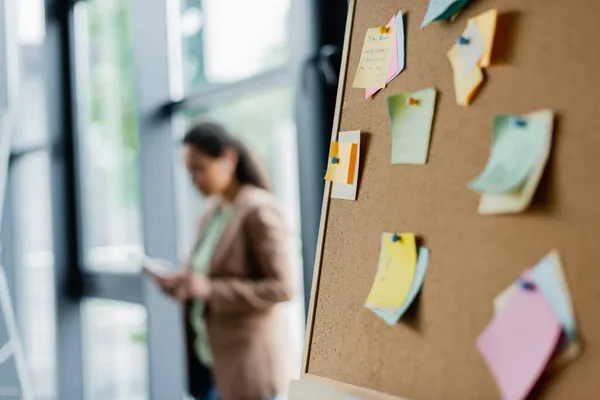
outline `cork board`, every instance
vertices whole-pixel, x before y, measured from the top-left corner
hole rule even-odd
[[[419,26],[427,8],[427,0],[355,0],[351,5],[333,138],[337,131],[359,130],[363,131],[360,180],[357,201],[328,200],[329,184],[326,189],[309,319],[304,367],[305,373],[413,400],[468,399],[476,400],[500,398],[494,382],[474,346],[475,339],[491,318],[493,297],[552,249],[560,250],[585,346],[583,356],[566,369],[539,384],[534,393],[542,399],[594,399],[600,389],[600,317],[600,246],[597,239],[600,222],[600,117],[600,52],[597,44],[600,3],[596,0],[475,0],[451,23],[433,23],[423,30]],[[525,213],[511,216],[482,216],[477,214],[479,195],[469,190],[466,185],[485,165],[489,151],[492,116],[501,113],[526,113],[547,108],[556,111],[553,151],[531,207]],[[363,306],[376,270],[381,233],[385,231],[415,232],[431,251],[431,260],[415,317],[390,328]],[[425,166],[390,165],[391,139],[385,96],[434,86],[439,91],[428,162]],[[500,11],[492,65],[485,70],[486,81],[469,108],[455,105],[452,73],[446,54],[466,25],[467,19],[494,7]],[[366,30],[386,23],[400,7],[407,15],[407,68],[384,90],[366,102],[363,90],[350,88]]]

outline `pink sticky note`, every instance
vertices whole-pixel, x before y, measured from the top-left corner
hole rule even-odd
[[[549,361],[558,343],[561,333],[561,326],[548,302],[539,290],[528,290],[520,288],[511,294],[502,311],[498,313],[477,339],[477,348],[491,371],[501,392],[502,400],[521,400],[525,399],[539,378]]]
[[[387,78],[388,84],[395,76],[399,69],[398,50],[397,36],[395,31],[396,29],[396,16],[395,14],[387,25],[389,27],[393,27],[394,31],[394,35],[393,39],[389,66]],[[366,88],[365,91],[365,99],[367,99],[380,90],[379,88]]]

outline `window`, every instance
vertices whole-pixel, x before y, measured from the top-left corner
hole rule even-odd
[[[289,60],[289,23],[290,0],[260,0],[250,1],[228,0],[181,0],[182,8],[180,27],[183,44],[183,58],[184,86],[191,91],[209,83],[229,83],[283,66]]]
[[[143,306],[112,301],[92,299],[83,302],[84,340],[84,347],[86,400],[148,400],[147,352],[145,336],[146,324],[146,313]]]
[[[48,143],[48,127],[43,46],[45,33],[44,4],[42,0],[24,0],[15,3],[16,20],[15,25],[16,54],[15,97],[11,100],[17,113],[12,138],[12,149],[25,154],[11,165],[11,172],[14,233],[13,237],[14,255],[11,266],[15,272],[15,285],[13,292],[21,339],[36,398],[42,400],[53,400],[57,399],[56,374],[56,314],[51,202],[50,169],[50,153]]]
[[[303,293],[298,179],[297,138],[298,121],[309,120],[298,105],[295,76],[303,59],[312,55],[312,9],[301,0],[94,0],[58,2],[47,0],[0,1],[0,101],[16,100],[19,113],[13,145],[9,229],[1,232],[8,249],[2,257],[9,261],[24,348],[37,400],[156,400],[181,398],[184,391],[184,353],[178,348],[183,335],[179,307],[145,279],[128,255],[145,249],[149,255],[175,261],[178,247],[188,252],[196,228],[195,219],[203,212],[204,204],[193,191],[179,153],[181,134],[197,119],[209,118],[223,122],[262,159],[293,234],[289,262],[295,273],[298,293]],[[304,324],[303,301],[300,297],[288,306],[288,315],[294,330],[295,349],[288,351],[289,361],[299,368]],[[4,388],[17,380],[5,372],[0,365],[0,397],[10,395]],[[16,67],[5,85],[3,57]],[[175,110],[173,115],[160,111]]]
[[[79,139],[80,184],[82,192],[82,205],[84,237],[84,259],[87,268],[108,271],[124,271],[140,268],[129,262],[128,253],[140,251],[142,241],[139,202],[139,176],[138,163],[139,149],[133,74],[130,0],[94,0],[77,5],[76,22],[78,61],[78,92],[84,108],[80,111],[81,119]]]
[[[56,366],[55,347],[55,336],[56,332],[52,243],[52,233],[50,205],[49,161],[47,153],[39,152],[26,156],[14,163],[12,172],[15,192],[13,198],[14,203],[19,205],[19,213],[15,214],[16,246],[19,250],[19,257],[15,260],[17,285],[16,290],[17,310],[23,345],[37,398],[43,400],[56,398],[55,373]]]

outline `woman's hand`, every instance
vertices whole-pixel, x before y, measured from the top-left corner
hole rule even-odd
[[[175,272],[171,274],[165,276],[161,276],[153,273],[145,269],[145,272],[159,287],[165,294],[171,297],[178,298],[178,293],[182,291],[185,280],[186,282],[187,271],[183,271]]]
[[[186,278],[184,278],[185,293],[181,293],[188,299],[198,299],[203,301],[207,301],[210,297],[212,291],[211,288],[210,279],[204,275],[195,273],[191,271],[187,271]]]

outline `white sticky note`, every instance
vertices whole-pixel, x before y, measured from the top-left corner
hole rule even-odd
[[[339,182],[332,182],[331,198],[350,200],[356,200],[359,175],[360,161],[360,131],[348,131],[344,132],[340,132],[338,138],[338,143],[353,143],[357,144],[355,168],[353,176],[353,182],[350,184]]]
[[[472,19],[468,22],[467,27],[463,33],[462,37],[466,39],[469,43],[462,44],[458,44],[458,55],[462,61],[460,64],[460,72],[463,77],[467,77],[471,75],[474,68],[478,68],[479,61],[483,56],[485,52],[485,49],[483,41],[476,24]]]

